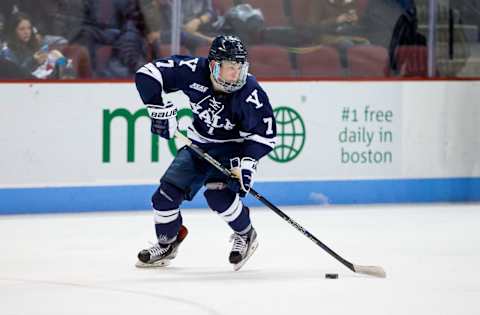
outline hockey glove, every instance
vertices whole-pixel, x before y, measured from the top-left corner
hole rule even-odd
[[[160,136],[168,140],[173,138],[177,127],[177,122],[176,118],[177,110],[175,106],[170,102],[165,105],[147,105],[147,110],[151,119],[151,132]]]
[[[241,159],[237,157],[230,160],[231,166],[231,170],[235,177],[237,177],[239,186],[236,190],[239,193],[240,197],[244,197],[250,190],[253,185],[253,177],[256,171],[257,163],[255,159],[248,157],[244,157],[240,160]]]

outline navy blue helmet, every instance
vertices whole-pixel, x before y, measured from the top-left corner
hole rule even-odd
[[[234,36],[218,35],[213,41],[211,45],[208,57],[209,61],[214,60],[219,62],[225,60],[233,61],[241,63],[247,62],[248,53],[245,46],[242,42],[238,37]]]
[[[211,69],[214,83],[225,92],[230,93],[240,89],[246,82],[249,67],[247,50],[241,40],[235,36],[220,35],[213,40],[208,57],[209,62],[214,61],[214,65]],[[238,78],[234,81],[228,81],[223,79],[220,74],[220,70],[222,63],[229,62],[239,64],[241,65]]]

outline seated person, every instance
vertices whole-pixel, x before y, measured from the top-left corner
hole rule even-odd
[[[181,7],[183,20],[182,21],[182,30],[180,36],[181,45],[186,47],[193,53],[198,46],[205,45],[209,45],[213,39],[210,35],[212,28],[212,23],[216,17],[213,9],[211,0],[183,0]],[[161,44],[171,43],[172,13],[171,1],[161,0],[140,0],[140,7],[145,21],[147,42],[151,46],[153,53],[153,58],[160,57]],[[161,53],[168,54],[171,52],[167,51]]]
[[[40,42],[44,45],[48,45],[50,49],[57,49],[67,58],[72,60],[71,64],[75,73],[75,77],[82,78],[92,78],[92,68],[90,59],[90,55],[86,47],[75,43],[71,43],[71,39],[79,32],[82,21],[82,10],[84,6],[83,0],[44,0],[40,2],[32,0],[24,0],[18,3],[19,10],[29,15],[36,31],[35,34]]]
[[[84,0],[82,3],[82,21],[78,31],[71,38],[70,43],[75,43],[87,47],[90,55],[95,73],[99,77],[122,78],[130,78],[141,65],[145,63],[146,59],[146,52],[143,35],[142,22],[137,0],[118,0],[104,1]],[[109,48],[112,53],[104,61],[101,55],[97,54],[100,48]]]
[[[330,45],[336,47],[339,53],[342,66],[346,68],[348,66],[347,55],[348,48],[357,44],[367,44],[368,40],[363,37],[355,36],[353,31],[357,26],[359,19],[356,10],[356,0],[321,0],[319,1],[313,1],[306,19],[305,27],[311,40],[310,44],[317,45]]]
[[[20,68],[22,73],[30,73],[35,77],[40,79],[53,78],[59,78],[59,73],[57,65],[65,65],[66,61],[61,52],[55,49],[48,49],[48,45],[43,45],[36,36],[29,16],[21,12],[17,12],[11,16],[6,31],[7,40],[1,52],[1,58],[15,65]]]

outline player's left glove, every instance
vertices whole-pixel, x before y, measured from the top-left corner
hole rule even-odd
[[[151,132],[160,136],[168,140],[174,137],[177,126],[176,113],[177,115],[177,108],[170,101],[165,105],[147,105],[147,110],[151,119]]]
[[[231,168],[232,173],[237,177],[239,185],[238,194],[239,192],[240,197],[244,197],[250,190],[253,185],[253,177],[256,172],[257,165],[257,161],[255,159],[248,157],[244,157],[241,159],[237,157],[230,160]]]

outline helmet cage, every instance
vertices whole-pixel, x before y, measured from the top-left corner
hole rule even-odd
[[[212,76],[216,84],[220,86],[220,88],[224,90],[224,92],[231,93],[237,91],[245,85],[247,79],[249,64],[247,61],[240,63],[241,65],[240,72],[237,80],[233,81],[228,81],[223,79],[220,74],[221,71],[222,61],[215,60],[212,71]]]

